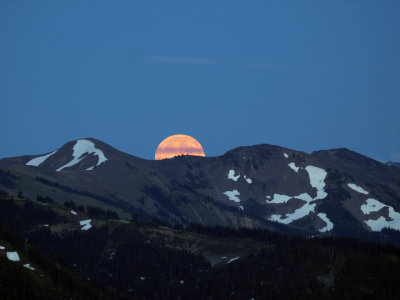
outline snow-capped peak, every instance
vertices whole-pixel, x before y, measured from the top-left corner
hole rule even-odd
[[[96,165],[95,166],[98,166],[108,160],[100,149],[96,148],[94,143],[88,140],[82,139],[81,140],[77,140],[76,143],[73,148],[73,155],[72,153],[73,158],[70,162],[63,166],[57,169],[56,171],[61,171],[65,168],[67,168],[77,164],[82,160],[89,154],[93,153],[94,155],[98,156],[98,161]],[[91,170],[94,166],[87,169]]]

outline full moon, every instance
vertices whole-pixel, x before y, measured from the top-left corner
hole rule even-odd
[[[155,159],[160,160],[173,157],[180,155],[187,155],[200,156],[205,157],[204,151],[201,145],[197,140],[190,136],[186,135],[179,134],[177,135],[173,135],[168,137],[161,142],[158,147],[155,154]]]

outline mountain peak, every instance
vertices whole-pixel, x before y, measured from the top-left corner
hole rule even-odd
[[[102,143],[92,138],[85,138],[72,141],[67,143],[59,149],[44,155],[41,155],[33,158],[26,162],[26,166],[41,167],[53,169],[56,168],[56,171],[59,172],[65,169],[69,168],[85,170],[92,170],[96,167],[106,162],[108,159],[101,148]]]

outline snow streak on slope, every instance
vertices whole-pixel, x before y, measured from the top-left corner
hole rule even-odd
[[[384,216],[381,216],[377,219],[371,219],[363,221],[370,227],[372,231],[380,231],[384,228],[389,228],[393,229],[400,230],[400,213],[396,212],[392,206],[386,205],[375,199],[370,198],[366,200],[366,204],[361,205],[361,209],[365,216],[371,213],[376,212],[384,208],[388,208],[388,215],[391,220],[388,221]]]
[[[326,224],[326,226],[320,229],[318,230],[323,233],[329,231],[333,229],[334,225],[329,219],[325,213],[318,213],[318,217],[320,217]]]
[[[229,199],[235,202],[239,203],[240,201],[240,200],[237,196],[241,195],[240,194],[237,190],[233,190],[231,191],[227,191],[223,193],[223,194],[227,195]]]
[[[29,264],[25,264],[22,266],[30,270],[34,271],[36,269],[33,267],[28,263]]]
[[[299,170],[299,167],[296,166],[295,163],[292,162],[288,164],[291,169],[293,169],[297,174]]]
[[[224,195],[228,196],[229,200],[231,200],[235,202],[240,204],[241,201],[239,197],[237,197],[241,194],[236,190],[231,190],[233,191],[227,191],[222,194],[226,194]],[[241,210],[245,210],[244,209],[242,205],[239,205],[239,207]]]
[[[361,187],[352,183],[348,183],[348,187],[360,193],[367,195],[369,194],[369,192],[365,190]]]
[[[103,152],[99,149],[96,148],[94,143],[88,140],[78,140],[73,148],[73,158],[70,162],[56,170],[59,171],[77,164],[82,160],[89,154],[93,153],[94,155],[98,156],[98,161],[96,165],[97,166],[98,166],[108,160],[105,156]],[[93,168],[95,166],[88,168],[89,170]]]
[[[278,194],[274,194],[273,197],[273,199],[269,201],[270,200],[266,200],[267,203],[272,204],[280,204],[288,202],[289,200],[293,198],[293,197],[285,195]],[[268,195],[267,198],[269,197]]]
[[[57,152],[59,150],[56,150],[46,155],[38,157],[35,158],[26,163],[26,165],[38,167],[41,164],[51,156]]]
[[[316,204],[310,202],[323,199],[327,197],[327,194],[324,189],[325,187],[325,179],[327,175],[326,171],[320,168],[313,166],[308,166],[304,169],[308,172],[311,186],[317,189],[317,195],[314,199],[307,193],[303,193],[297,196],[290,196],[284,195],[274,194],[274,198],[270,201],[265,201],[270,204],[274,203],[277,204],[284,203],[288,201],[293,198],[298,199],[305,201],[305,204],[301,207],[297,209],[292,213],[286,213],[284,216],[277,214],[272,215],[268,218],[270,221],[274,221],[285,224],[288,224],[294,221],[302,218],[308,215],[314,211]]]

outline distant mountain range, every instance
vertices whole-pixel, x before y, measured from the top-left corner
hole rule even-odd
[[[206,157],[182,156],[160,161],[146,160],[122,152],[96,139],[88,138],[69,142],[57,150],[38,156],[27,155],[0,160],[0,189],[14,195],[21,193],[28,199],[47,196],[62,204],[66,201],[72,201],[79,206],[96,206],[117,212],[122,219],[130,219],[132,214],[146,220],[156,218],[171,223],[187,224],[193,222],[205,225],[220,225],[234,227],[262,227],[277,231],[293,233],[309,236],[322,235],[347,236],[369,239],[385,239],[387,229],[400,230],[400,169],[392,165],[384,164],[344,148],[314,152],[310,154],[267,144],[235,148],[218,157]]]

